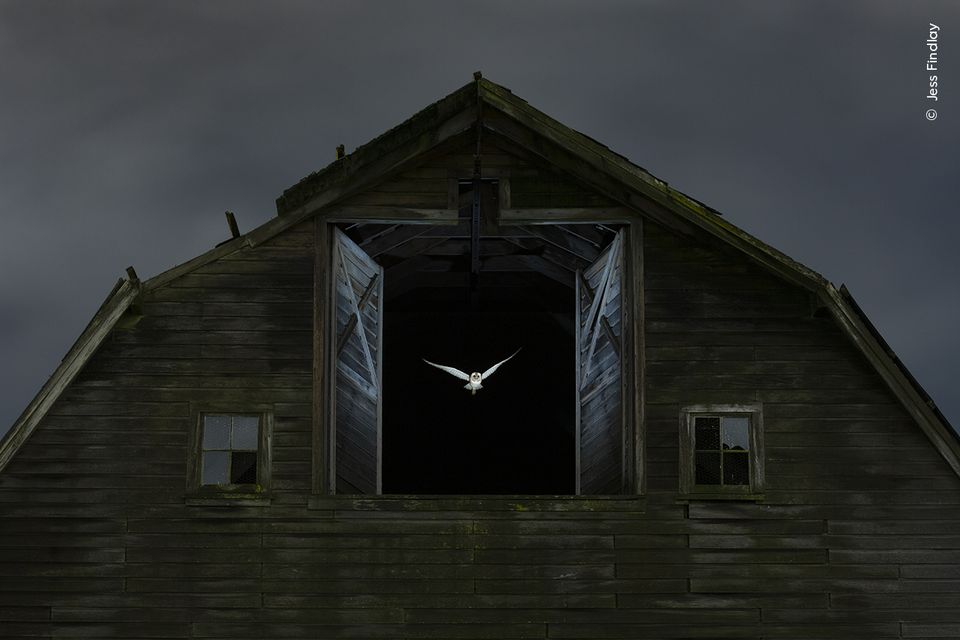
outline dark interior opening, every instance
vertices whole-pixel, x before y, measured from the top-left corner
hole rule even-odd
[[[474,294],[465,288],[420,288],[390,301],[385,306],[383,386],[383,493],[450,494],[569,494],[574,492],[575,467],[574,434],[575,412],[574,382],[573,291],[530,273],[530,287],[507,287],[481,274]],[[474,396],[464,388],[464,382],[423,362],[422,358],[470,372],[483,371],[520,348],[520,353],[496,371]]]
[[[576,405],[575,283],[578,271],[593,263],[618,231],[602,224],[550,225],[499,225],[497,181],[482,181],[479,191],[473,181],[461,181],[459,224],[355,224],[344,229],[362,250],[384,267],[382,398],[382,492],[389,494],[574,494],[576,469],[575,437]],[[464,381],[425,363],[423,359],[469,372],[482,372],[520,348],[519,354],[495,372],[474,396],[464,388]],[[471,240],[478,229],[479,243]]]

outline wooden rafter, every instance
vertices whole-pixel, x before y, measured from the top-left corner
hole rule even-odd
[[[482,272],[511,271],[534,271],[550,279],[569,287],[573,287],[573,274],[567,270],[561,268],[537,255],[511,255],[507,256],[494,256],[482,261]]]
[[[396,248],[414,239],[423,236],[437,227],[431,226],[407,225],[398,225],[393,229],[370,240],[361,246],[364,250],[371,258],[375,258]]]
[[[587,262],[592,262],[600,255],[601,251],[597,245],[579,236],[564,231],[557,227],[545,226],[522,226],[521,228],[532,236],[540,238],[553,245]]]

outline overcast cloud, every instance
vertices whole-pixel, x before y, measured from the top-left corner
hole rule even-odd
[[[353,149],[468,81],[476,68],[566,124],[604,143],[685,192],[723,212],[729,220],[851,290],[872,320],[955,426],[959,425],[960,295],[958,181],[960,117],[960,3],[911,1],[671,2],[203,2],[0,2],[0,405],[0,434],[10,426],[56,366],[128,264],[146,278],[207,250],[228,235],[222,211],[234,210],[244,232],[274,216],[274,199],[288,186],[332,160],[337,143]],[[941,101],[927,101],[926,40],[930,21],[941,27]],[[941,117],[930,123],[923,113],[933,105]]]

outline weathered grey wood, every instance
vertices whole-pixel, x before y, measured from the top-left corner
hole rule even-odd
[[[289,189],[278,201],[278,213],[293,220],[302,220],[327,204],[368,187],[380,177],[399,170],[407,163],[433,148],[471,128],[475,122],[477,106],[466,95],[459,93],[451,96],[435,110],[445,119],[444,123],[437,127],[435,122],[424,122],[425,126],[420,134],[404,140],[402,144],[389,148],[389,140],[380,149],[370,145],[358,150],[350,157],[355,158],[346,171],[339,174],[330,171],[330,183],[325,183],[323,174],[306,180],[295,189]],[[278,229],[286,225],[277,224]]]
[[[619,301],[621,283],[623,235],[621,233],[585,272],[577,272],[577,335],[576,347],[578,364],[577,387],[578,400],[577,421],[577,494],[619,493],[624,487],[622,475],[624,471],[622,392],[621,386],[623,379],[622,336],[615,333],[610,321],[615,318],[618,325],[621,312],[620,304],[608,305],[615,297]],[[601,334],[611,357],[600,359],[602,351],[598,346]],[[606,389],[616,389],[612,395]]]
[[[152,290],[168,284],[185,275],[194,271],[199,268],[243,249],[247,244],[246,237],[242,236],[230,240],[201,255],[173,268],[143,282],[143,290]]]
[[[359,333],[367,339],[374,370],[382,371],[382,334],[363,325],[374,319],[366,304],[391,294],[391,271],[369,286],[378,269],[350,255],[346,261],[359,314],[332,308],[329,225],[271,226],[226,245],[141,289],[137,305],[143,319],[103,338],[0,473],[0,626],[8,637],[365,637],[627,637],[838,638],[957,637],[960,483],[950,463],[951,449],[918,426],[937,418],[909,405],[910,384],[879,340],[849,300],[813,300],[802,278],[775,277],[752,258],[686,223],[669,227],[646,220],[628,227],[618,296],[575,294],[584,314],[595,307],[596,367],[633,359],[632,378],[592,389],[584,418],[622,409],[634,443],[583,438],[595,449],[578,457],[583,468],[603,467],[606,456],[619,455],[630,496],[337,496],[329,412],[336,392],[358,403],[340,434],[349,447],[377,449],[380,443],[363,425],[378,419],[367,392],[383,384],[361,374],[369,366]],[[768,480],[763,502],[679,500],[679,406],[743,400],[763,404]],[[269,501],[253,495],[198,501],[185,492],[196,406],[260,406],[274,415]],[[488,175],[509,176],[512,203],[543,208],[601,201],[583,177],[567,185],[542,160],[554,157],[569,174],[600,176],[595,162],[589,171],[549,146],[578,147],[616,164],[624,162],[588,139],[565,133],[498,88],[498,97],[523,118],[531,150],[512,148],[501,136],[490,146]],[[429,157],[416,156],[396,175],[358,176],[372,188],[333,196],[403,210],[415,202],[449,204],[458,170],[472,168],[474,141],[465,137]],[[416,268],[446,268],[468,235],[456,224],[384,254],[395,262],[399,289],[452,283],[455,273],[417,274]],[[517,297],[535,298],[538,287],[555,286],[523,263],[546,242],[518,227],[501,227],[482,257],[513,271],[487,274]],[[598,253],[609,229],[537,226]],[[344,367],[332,367],[333,327],[356,317],[355,333],[343,346]],[[570,274],[587,264],[552,244],[541,259]],[[632,169],[623,164],[606,186],[615,196]],[[372,225],[348,231],[371,242],[388,230]],[[381,460],[368,458],[363,482],[374,485]],[[334,387],[333,373],[359,370]],[[619,352],[609,344],[610,334],[624,336]],[[460,105],[477,100],[475,83]],[[648,212],[667,217],[671,203]],[[405,146],[402,136],[379,151]],[[408,142],[426,133],[417,123]],[[834,315],[813,314],[824,303]],[[672,203],[694,212],[697,203]],[[361,491],[345,479],[342,490]]]
[[[600,255],[600,248],[578,236],[564,232],[562,227],[542,226],[523,227],[529,234],[542,239],[565,251],[570,253],[578,258],[592,262]]]
[[[366,254],[374,259],[384,253],[391,252],[407,243],[420,237],[438,228],[434,226],[413,226],[401,225],[391,232],[377,237],[367,242],[360,245]]]
[[[456,224],[458,220],[458,212],[457,208],[433,209],[377,205],[350,205],[344,204],[330,208],[329,212],[325,214],[329,222],[354,222],[359,221],[371,223],[388,223],[399,219],[404,220],[404,224],[419,225]]]
[[[335,425],[336,492],[380,493],[380,469],[382,464],[381,443],[382,361],[383,269],[369,258],[365,252],[338,229],[334,229],[334,276],[336,283],[337,328],[336,375],[333,425]],[[355,344],[351,349],[344,349],[349,344]]]
[[[499,205],[498,212],[498,224],[504,222],[504,211],[509,210],[511,207],[512,198],[510,177],[503,177],[498,182],[498,201]]]
[[[954,470],[960,475],[960,443],[940,417],[931,402],[924,399],[913,384],[903,375],[903,371],[892,351],[879,339],[879,335],[859,310],[851,295],[844,288],[839,290],[828,284],[820,293],[837,321],[853,339],[858,348],[877,370],[890,388],[894,392]]]
[[[312,376],[313,380],[312,461],[312,493],[317,494],[333,492],[335,485],[335,463],[333,437],[333,382],[330,374],[334,360],[331,350],[334,311],[330,303],[333,289],[332,278],[333,269],[332,238],[327,224],[319,218],[314,220],[315,238],[314,289],[313,294],[313,353]]]
[[[560,207],[528,208],[500,208],[500,220],[502,224],[536,225],[547,224],[581,223],[585,221],[612,223],[628,223],[637,218],[636,214],[626,207]]]

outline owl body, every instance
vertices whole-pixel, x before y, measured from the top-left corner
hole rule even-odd
[[[483,376],[478,372],[474,372],[470,374],[470,378],[468,382],[464,387],[465,389],[470,390],[472,395],[475,395],[477,391],[483,388],[481,383]]]
[[[481,383],[483,379],[491,375],[503,364],[515,356],[519,351],[519,349],[510,356],[494,365],[483,373],[475,372],[468,374],[456,368],[437,364],[424,359],[424,362],[432,366],[445,371],[453,376],[468,381],[464,388],[472,393],[470,395],[475,395],[477,391],[483,388]]]

